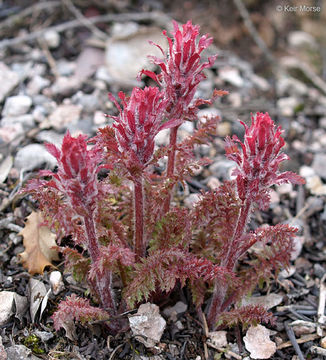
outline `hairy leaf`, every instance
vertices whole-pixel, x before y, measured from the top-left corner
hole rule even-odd
[[[73,294],[59,303],[58,309],[52,317],[54,322],[54,328],[58,330],[63,327],[66,331],[66,336],[70,339],[75,341],[76,337],[74,325],[74,321],[78,321],[84,324],[91,321],[109,319],[108,313],[103,310],[99,308],[94,307],[90,305],[89,300],[80,298]]]
[[[135,269],[134,277],[126,292],[125,296],[128,303],[132,306],[136,302],[142,300],[143,298],[148,299],[150,293],[157,289],[167,292],[171,291],[174,287],[178,279],[183,287],[188,279],[192,281],[199,279],[206,281],[217,279],[225,284],[230,281],[236,281],[234,274],[221,267],[215,265],[207,259],[197,257],[178,248],[172,248],[167,250],[160,250],[156,251],[145,259],[142,259],[142,264],[135,264]]]
[[[267,324],[268,323],[274,324],[275,322],[272,313],[268,312],[262,305],[248,305],[238,308],[236,308],[227,312],[222,313],[219,317],[218,321],[217,326],[221,326],[221,325],[230,327],[231,326],[235,326],[240,324],[245,328],[250,326],[250,324],[254,326],[262,322]]]
[[[193,226],[196,233],[195,239],[193,242],[193,247],[194,251],[217,262],[221,260],[225,254],[229,242],[232,238],[236,222],[237,222],[241,206],[238,198],[236,194],[236,189],[234,181],[226,181],[214,191],[203,193],[201,199],[196,203],[191,215],[193,219]]]

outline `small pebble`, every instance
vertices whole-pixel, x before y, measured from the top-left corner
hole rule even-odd
[[[8,116],[17,116],[22,115],[27,113],[32,104],[32,100],[29,96],[23,95],[16,95],[18,96],[14,96],[7,98],[4,107],[2,111],[2,115],[3,117]]]
[[[52,271],[49,279],[51,285],[52,291],[54,295],[58,295],[61,291],[63,291],[65,287],[63,281],[62,274],[58,271]]]
[[[321,265],[319,263],[315,263],[314,266],[314,272],[315,276],[316,276],[321,279],[325,273],[325,268]]]
[[[60,42],[60,36],[58,32],[54,30],[48,30],[44,33],[43,37],[45,41],[49,48],[56,48],[59,46]]]
[[[0,102],[2,102],[18,84],[20,79],[16,72],[12,71],[11,70],[5,63],[1,62],[0,63],[0,77],[1,81],[0,92]]]
[[[46,163],[50,168],[54,168],[56,164],[56,159],[47,151],[43,145],[37,144],[29,144],[18,151],[15,158],[14,164],[15,168],[20,171],[22,170],[26,171],[31,170],[38,168],[43,164]]]

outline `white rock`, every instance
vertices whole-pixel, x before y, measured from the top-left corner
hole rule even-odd
[[[0,164],[0,184],[2,184],[6,179],[12,167],[13,163],[13,157],[10,155],[8,155]]]
[[[46,95],[50,97],[54,95],[60,94],[61,95],[70,94],[70,92],[76,91],[81,84],[80,85],[80,80],[74,76],[68,76],[70,77],[63,76],[59,76],[56,80],[51,87],[43,90],[43,94],[47,89]]]
[[[0,138],[3,142],[7,143],[11,143],[12,142],[19,137],[24,134],[24,130],[23,127],[20,123],[16,123],[9,126],[4,126],[0,127]]]
[[[300,176],[304,177],[306,179],[310,177],[312,177],[316,175],[316,174],[313,168],[305,165],[304,165],[300,167],[299,172]]]
[[[286,97],[278,99],[277,104],[278,109],[280,109],[282,115],[285,116],[289,116],[287,117],[293,116],[295,112],[295,108],[300,104],[299,100],[295,97]]]
[[[231,92],[230,95],[227,96],[227,100],[230,104],[231,106],[236,108],[241,106],[242,104],[242,95],[238,92],[234,91],[236,92]]]
[[[270,340],[270,331],[265,326],[259,325],[255,327],[251,326],[248,330],[245,337],[243,338],[245,345],[246,349],[250,352],[251,359],[269,359],[276,351],[276,344]]]
[[[268,81],[264,78],[257,75],[253,73],[252,75],[251,73],[250,79],[253,83],[255,85],[261,90],[263,91],[267,91],[270,90],[271,87]]]
[[[74,61],[67,61],[67,60],[63,58],[57,61],[57,70],[60,76],[67,77],[65,76],[70,76],[75,72],[76,66],[76,62]]]
[[[174,306],[165,308],[163,312],[163,313],[165,316],[171,318],[169,317],[175,316],[179,314],[181,314],[187,311],[188,307],[187,304],[184,303],[180,301],[178,301]]]
[[[2,116],[17,116],[22,115],[27,113],[30,108],[32,104],[32,100],[29,96],[23,95],[16,95],[18,96],[13,96],[6,99],[4,107],[2,111]]]
[[[280,272],[278,277],[280,280],[289,278],[290,277],[296,272],[296,270],[295,266],[290,266],[289,269],[284,269]]]
[[[50,84],[50,80],[45,78],[38,75],[37,75],[32,78],[32,80],[28,83],[27,88],[27,94],[31,95],[35,95],[40,93],[42,89],[49,86]]]
[[[315,175],[316,176],[313,176],[306,178],[306,188],[310,190],[311,194],[316,195],[326,195],[326,185],[324,184],[319,176]]]
[[[12,71],[2,62],[0,62],[0,77],[1,81],[0,92],[0,102],[2,102],[9,93],[18,85],[19,81],[19,77],[16,73]]]
[[[316,330],[316,324],[312,322],[300,320],[293,321],[295,322],[290,323],[290,325],[293,329],[294,332],[297,337],[301,337],[303,335],[314,333]]]
[[[159,308],[156,304],[147,303],[140,305],[137,313],[135,315],[129,316],[129,321],[132,332],[138,341],[142,342],[146,347],[151,348],[155,346],[160,340],[164,330],[166,326],[166,322],[159,312]]]
[[[55,48],[59,46],[60,42],[60,36],[58,32],[54,30],[48,30],[44,33],[43,37],[47,44],[49,48]]]
[[[155,137],[155,144],[159,146],[166,146],[169,142],[169,136],[170,130],[168,129],[162,129]]]
[[[16,169],[25,171],[34,169],[40,167],[45,162],[50,168],[54,168],[57,162],[55,158],[47,151],[43,145],[37,144],[29,144],[18,151],[16,155],[14,165]]]
[[[298,80],[294,78],[290,77],[281,77],[277,82],[276,86],[277,92],[279,96],[291,95],[302,96],[307,94],[308,90],[307,86],[305,84]]]
[[[192,193],[184,199],[184,203],[187,208],[192,209],[195,205],[195,204],[199,202],[201,198],[201,194],[196,193]]]
[[[35,331],[34,329],[34,334],[39,337],[42,341],[46,342],[53,338],[54,336],[54,334],[52,332],[42,331],[36,329]]]
[[[265,307],[266,309],[270,309],[282,303],[283,299],[283,295],[274,293],[270,293],[270,294],[263,296],[254,297],[246,298],[246,297],[242,299],[242,304],[243,306],[250,305],[261,305]]]
[[[94,124],[99,126],[100,125],[104,125],[107,121],[107,119],[102,111],[95,111],[93,120]]]
[[[227,180],[231,179],[230,178],[230,171],[232,172],[236,165],[234,161],[229,160],[225,159],[221,159],[216,161],[212,164],[209,167],[210,172],[211,171],[213,175],[220,179]]]
[[[215,347],[222,348],[228,345],[227,338],[227,332],[225,331],[214,331],[208,333],[208,338],[209,338],[211,342]]]
[[[237,87],[241,87],[244,85],[244,81],[242,77],[241,77],[238,69],[236,68],[226,67],[219,70],[219,78],[225,82],[235,86]]]
[[[208,118],[215,117],[221,117],[221,113],[217,108],[209,107],[211,108],[207,108],[199,110],[197,114],[198,118],[201,122],[205,123],[207,116]]]
[[[207,182],[207,186],[210,190],[214,190],[218,188],[221,184],[221,183],[216,177],[210,176]]]
[[[309,47],[315,49],[319,48],[318,47],[317,43],[314,37],[308,33],[303,31],[294,31],[289,33],[288,38],[288,42],[291,47],[296,48],[305,47]]]
[[[291,261],[292,261],[296,260],[301,253],[303,247],[304,241],[305,240],[304,236],[295,236],[293,240],[293,249],[291,252]]]
[[[49,281],[51,285],[52,291],[54,295],[58,295],[60,292],[64,290],[65,286],[63,282],[63,280],[61,272],[57,271],[52,271],[49,278]]]
[[[292,192],[293,190],[293,185],[290,183],[284,183],[286,184],[282,184],[276,187],[277,192],[281,195],[288,194]]]
[[[162,53],[158,50],[156,46],[150,45],[148,42],[149,39],[165,48],[166,41],[164,36],[162,36],[160,29],[152,27],[140,27],[138,31],[123,38],[119,36],[110,38],[107,44],[106,52],[105,56],[106,60],[106,64],[110,75],[111,76],[118,81],[129,82],[135,79],[140,71],[145,68],[153,67],[147,56],[148,54],[160,57],[162,57]]]
[[[108,84],[110,84],[114,81],[107,68],[108,67],[102,66],[101,66],[96,70],[95,77],[97,80],[101,80]]]
[[[194,130],[194,123],[190,121],[184,121],[180,127],[178,128],[181,130],[185,131],[190,134],[192,134]]]
[[[112,37],[121,39],[130,37],[131,36],[136,34],[139,30],[139,25],[135,22],[129,21],[131,22],[121,23],[117,23],[119,22],[114,23],[111,29],[111,35]]]
[[[61,147],[64,136],[63,134],[58,134],[57,132],[50,130],[43,130],[37,134],[36,139],[40,142],[50,143],[55,145],[60,148]]]
[[[1,121],[1,126],[5,127],[9,127],[14,125],[15,124],[21,124],[24,129],[34,128],[35,123],[33,115],[29,114],[26,114],[24,115],[17,116],[3,117]]]
[[[0,325],[4,325],[10,318],[13,313],[12,311],[13,307],[14,299],[14,292],[3,291],[1,292],[0,293]]]
[[[73,124],[77,124],[80,117],[81,112],[82,108],[80,105],[68,104],[60,104],[49,117],[49,122],[51,126],[53,126],[54,129],[59,130],[67,127],[68,125]]]
[[[278,192],[274,191],[276,190],[271,189],[270,192],[270,200],[271,206],[276,206],[274,205],[279,204],[280,200],[280,196],[279,196]]]
[[[312,167],[316,174],[320,176],[321,178],[326,179],[326,165],[325,167],[326,161],[326,154],[322,153],[317,153],[316,155],[315,153],[314,159],[312,165]]]
[[[5,291],[1,291],[0,294],[0,325],[4,325],[14,313],[19,319],[23,315],[27,307],[27,298],[19,295],[14,292]]]
[[[31,350],[23,345],[15,345],[11,346],[6,349],[8,358],[8,360],[40,360],[40,358],[33,355]]]

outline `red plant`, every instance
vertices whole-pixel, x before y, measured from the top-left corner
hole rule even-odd
[[[204,302],[208,286],[215,286],[207,315],[209,326],[212,330],[219,324],[229,325],[241,323],[246,324],[272,320],[270,314],[260,307],[242,307],[234,306],[243,296],[248,295],[261,280],[267,280],[283,267],[288,265],[296,229],[283,225],[260,228],[253,232],[246,231],[254,206],[264,209],[268,208],[270,187],[285,182],[303,184],[302,178],[290,172],[280,172],[279,165],[289,157],[281,152],[284,142],[281,129],[276,127],[268,114],[256,114],[250,127],[245,125],[244,143],[236,137],[226,139],[226,156],[237,163],[236,180],[223,183],[218,189],[201,194],[198,202],[192,210],[178,205],[171,206],[170,201],[175,183],[184,184],[198,164],[205,165],[207,161],[197,161],[193,153],[195,146],[207,142],[216,126],[216,119],[206,119],[206,123],[198,122],[198,128],[192,136],[177,144],[177,129],[184,120],[194,118],[199,105],[213,102],[193,98],[199,83],[205,78],[203,70],[213,64],[215,56],[209,57],[207,62],[201,63],[201,54],[213,41],[207,34],[198,39],[199,27],[188,22],[181,29],[174,23],[173,39],[168,37],[169,50],[166,54],[161,48],[164,59],[152,58],[161,67],[161,73],[157,75],[143,69],[142,73],[152,77],[163,89],[151,87],[134,88],[129,98],[120,91],[121,105],[109,94],[119,111],[112,125],[99,130],[98,134],[87,142],[85,135],[74,138],[67,134],[60,150],[53,145],[47,145],[48,150],[58,161],[58,172],[42,171],[41,178],[31,180],[26,189],[37,199],[47,221],[53,229],[61,229],[61,236],[71,236],[78,248],[62,248],[67,265],[80,280],[88,283],[94,302],[99,303],[102,309],[92,307],[88,301],[70,297],[60,304],[54,319],[56,329],[63,327],[67,329],[74,320],[86,321],[91,317],[106,319],[105,314],[114,318],[108,325],[112,332],[120,331],[124,325],[120,316],[129,307],[154,295],[166,295],[178,285],[191,287],[194,302],[199,310]],[[260,253],[253,252],[248,269],[237,269],[238,260],[258,241],[263,245]],[[154,137],[162,130],[170,127],[170,145],[155,151]],[[111,284],[113,275],[121,282],[122,296],[119,304]],[[168,161],[165,173],[157,174],[152,169],[168,155]],[[103,167],[109,169],[107,176],[99,177],[98,173]],[[215,91],[213,97],[223,95],[224,91]]]
[[[234,228],[234,231],[225,248],[225,252],[222,254],[221,265],[226,266],[229,270],[233,270],[239,258],[259,239],[255,236],[246,234],[246,228],[252,213],[253,208],[256,204],[260,209],[267,209],[270,201],[269,193],[271,185],[278,185],[286,182],[290,182],[294,184],[305,184],[303,178],[291,172],[279,172],[280,163],[288,159],[287,155],[281,152],[281,150],[285,143],[281,136],[282,132],[281,128],[276,126],[269,116],[269,114],[257,113],[256,117],[252,117],[252,122],[250,127],[242,123],[245,128],[244,142],[243,143],[235,136],[226,138],[226,156],[237,163],[237,167],[232,174],[236,176],[237,192],[242,205]],[[215,282],[213,297],[208,314],[208,322],[212,328],[216,323],[223,304],[227,289],[223,288],[219,283]],[[293,234],[288,234],[284,231],[282,231],[284,243],[288,236],[293,237]],[[289,262],[290,256],[290,251],[288,251],[285,257],[285,265]],[[240,143],[241,149],[235,144]],[[281,257],[285,253],[280,253]]]
[[[198,40],[200,27],[189,21],[182,26],[182,31],[176,21],[173,21],[174,30],[171,38],[167,36],[167,32],[163,31],[164,36],[166,36],[169,46],[168,52],[165,52],[159,45],[152,43],[159,48],[163,55],[163,59],[151,55],[152,61],[160,67],[162,73],[158,74],[147,70],[142,70],[140,75],[144,74],[150,77],[160,85],[164,94],[164,98],[167,99],[167,103],[166,110],[168,118],[174,120],[175,124],[170,133],[170,151],[168,155],[168,162],[166,174],[170,178],[174,175],[177,134],[178,127],[187,119],[192,120],[196,118],[196,114],[200,105],[205,104],[212,103],[212,100],[208,100],[198,99],[192,104],[196,90],[200,82],[206,78],[203,70],[212,66],[217,56],[218,55],[210,56],[206,62],[201,62],[202,52],[212,44],[213,39],[207,34],[203,35]],[[168,196],[164,205],[164,211],[168,212],[170,205],[171,196]],[[219,91],[221,92],[214,92],[214,97],[226,94],[227,92]]]

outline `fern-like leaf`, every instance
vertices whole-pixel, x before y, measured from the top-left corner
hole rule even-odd
[[[268,312],[262,305],[248,305],[242,307],[233,309],[227,312],[223,312],[219,317],[218,321],[217,326],[222,326],[229,327],[238,325],[242,324],[241,325],[246,328],[252,325],[254,326],[262,322],[268,324],[268,323],[273,324],[275,323],[272,313]]]
[[[164,292],[170,292],[174,287],[178,279],[183,287],[186,283],[186,280],[194,281],[198,279],[205,281],[209,281],[216,279],[224,283],[233,282],[237,282],[233,272],[229,272],[225,268],[215,265],[210,261],[206,259],[197,257],[178,248],[172,248],[167,250],[157,250],[145,259],[142,259],[142,263],[135,265],[135,271],[133,280],[129,285],[125,295],[127,301],[131,307],[137,302],[142,300],[143,298],[147,299],[152,292],[158,289]]]
[[[77,297],[74,293],[59,304],[58,309],[54,314],[52,318],[54,322],[54,327],[57,331],[61,328],[65,328],[68,338],[74,338],[74,320],[85,324],[90,321],[100,320],[104,320],[109,318],[108,313],[101,309],[91,306],[89,300]]]
[[[133,265],[135,261],[135,256],[134,252],[129,249],[124,247],[120,244],[109,244],[111,245],[101,247],[101,255],[97,261],[92,264],[90,270],[89,275],[90,279],[95,279],[97,276],[104,277],[107,271],[119,271],[119,264],[127,267]]]
[[[224,254],[227,250],[229,242],[232,238],[241,207],[241,205],[237,196],[235,182],[231,181],[226,181],[214,191],[203,193],[201,199],[196,203],[191,215],[190,215],[193,220],[193,227],[196,235],[193,244],[193,248],[196,253],[204,256],[216,262],[223,258]]]

